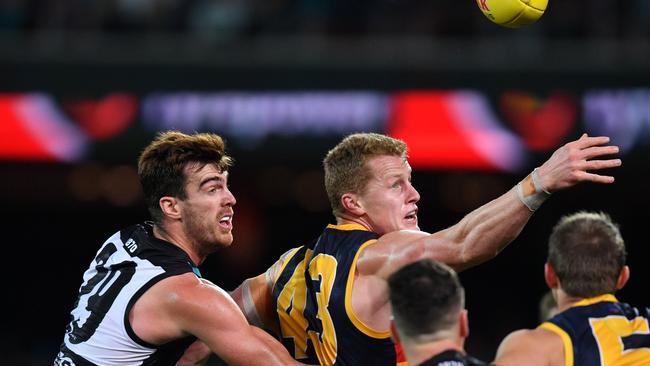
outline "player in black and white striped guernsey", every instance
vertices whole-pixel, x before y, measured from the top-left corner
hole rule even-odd
[[[189,135],[177,132],[167,132],[159,135],[143,152],[138,162],[138,171],[153,222],[133,226],[116,233],[105,242],[84,274],[82,283],[60,351],[53,364],[58,366],[113,365],[189,365],[202,361],[195,356],[207,357],[207,347],[231,365],[250,365],[264,360],[264,365],[286,365],[297,364],[280,343],[263,331],[250,325],[228,293],[201,277],[197,267],[211,253],[232,243],[232,221],[236,200],[228,188],[228,168],[231,162],[221,138],[213,134],[199,134]]]

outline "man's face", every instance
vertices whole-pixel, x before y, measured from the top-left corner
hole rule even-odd
[[[418,209],[416,203],[420,200],[420,195],[411,184],[411,168],[407,161],[398,156],[391,156],[383,155],[370,158],[366,163],[371,173],[371,177],[363,190],[358,195],[358,200],[365,212],[366,218],[371,226],[371,230],[381,235],[391,232],[404,229],[419,230],[417,216]]]
[[[210,253],[220,247],[229,246],[233,240],[232,230],[233,226],[232,220],[234,214],[233,207],[236,201],[228,186],[228,172],[222,172],[213,164],[208,164],[198,169],[199,165],[190,164],[185,168],[186,180],[186,192],[187,198],[179,201],[183,209],[182,219],[186,234],[190,238],[199,246],[200,250]]]

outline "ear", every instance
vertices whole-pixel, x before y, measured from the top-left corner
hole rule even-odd
[[[361,216],[361,215],[365,214],[365,210],[359,201],[359,197],[356,193],[348,192],[343,194],[341,198],[341,202],[344,209],[349,212],[357,216]]]
[[[617,290],[619,290],[623,288],[629,279],[630,275],[630,271],[628,266],[627,265],[622,268],[622,269],[617,280],[616,289]]]
[[[464,308],[459,314],[459,335],[461,339],[467,338],[469,335],[469,328],[468,311]]]
[[[169,196],[162,196],[159,201],[159,205],[165,217],[169,217],[173,219],[177,219],[180,218],[180,210],[177,199],[173,197]]]
[[[394,343],[398,344],[401,343],[400,340],[399,335],[394,321],[391,317],[390,327],[391,337],[393,339]]]
[[[552,266],[547,262],[544,267],[544,275],[545,281],[548,287],[552,289],[557,289],[559,286],[559,281],[555,272]]]

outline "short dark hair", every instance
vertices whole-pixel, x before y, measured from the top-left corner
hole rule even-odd
[[[403,267],[391,275],[388,280],[389,294],[394,320],[399,330],[401,335],[412,338],[422,335],[434,334],[440,331],[449,329],[457,323],[459,313],[464,306],[464,290],[455,271],[446,265],[442,263],[428,259],[423,259],[407,265]]]
[[[143,150],[138,161],[138,173],[149,212],[158,225],[162,219],[162,212],[159,205],[159,200],[164,196],[173,196],[182,199],[186,198],[185,186],[186,180],[185,168],[190,164],[197,164],[201,167],[207,164],[215,164],[220,171],[225,172],[232,164],[232,159],[225,154],[225,144],[221,137],[215,134],[205,133],[197,133],[190,135],[175,131],[166,131],[158,134],[156,138]]]
[[[608,215],[602,212],[591,212],[581,211],[570,215],[562,217],[553,229],[549,241],[548,262],[556,273],[564,292],[573,297],[587,298],[615,292],[618,278],[622,269],[625,265],[626,255],[625,245],[618,226]]]

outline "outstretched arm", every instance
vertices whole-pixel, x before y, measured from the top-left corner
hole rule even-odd
[[[376,245],[369,246],[362,254],[357,265],[360,273],[374,273],[385,277],[404,264],[423,258],[431,258],[444,262],[459,271],[483,262],[495,256],[517,237],[533,213],[536,204],[541,203],[547,194],[542,191],[553,192],[571,187],[581,182],[610,183],[614,182],[614,177],[590,173],[589,171],[621,166],[621,159],[591,160],[603,156],[618,153],[618,146],[601,146],[609,142],[609,137],[589,137],[585,134],[579,139],[566,144],[554,152],[552,156],[536,170],[537,179],[533,180],[533,174],[528,175],[521,183],[504,194],[468,214],[458,223],[451,227],[433,234],[413,231],[399,231],[382,236]],[[524,202],[530,206],[532,201],[532,210]]]

